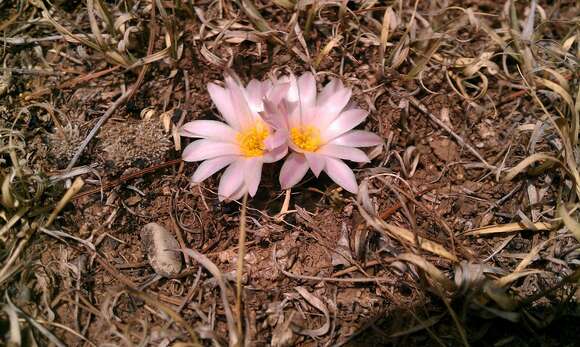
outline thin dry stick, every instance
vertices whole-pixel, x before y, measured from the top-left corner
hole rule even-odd
[[[133,295],[143,300],[146,304],[151,306],[164,313],[168,316],[175,322],[185,329],[191,337],[191,343],[185,345],[189,346],[202,346],[199,340],[198,335],[191,325],[187,322],[176,312],[172,308],[161,303],[155,298],[144,292],[133,289],[129,289],[129,292]]]
[[[452,319],[455,324],[459,334],[460,334],[461,340],[463,344],[465,347],[469,347],[470,345],[467,338],[465,330],[461,324],[459,318],[451,306],[448,300],[441,291],[437,288],[435,288],[446,307]]]
[[[11,266],[15,262],[29,240],[39,226],[35,221],[24,237],[20,240],[18,245],[14,249],[14,251],[6,262],[4,266],[0,271],[0,281],[7,274]],[[78,176],[73,183],[73,184],[57,204],[55,208],[44,225],[48,227],[53,222],[57,215],[84,184],[83,180]]]
[[[461,145],[465,147],[477,158],[482,162],[485,167],[491,170],[496,169],[496,166],[489,164],[477,150],[467,143],[457,134],[449,127],[443,122],[434,115],[418,100],[414,96],[409,96],[408,99],[413,106],[426,115],[435,123],[446,131],[455,138],[456,141]]]
[[[238,329],[238,335],[240,338],[240,344],[243,340],[243,327],[242,320],[243,316],[242,311],[242,287],[243,271],[245,252],[246,226],[246,221],[247,203],[248,195],[249,194],[245,193],[243,198],[240,221],[240,228],[238,256],[237,267],[237,277],[236,281],[237,289],[236,306],[238,317],[237,327]]]
[[[72,88],[78,84],[86,83],[97,78],[102,77],[119,69],[121,66],[116,66],[109,68],[77,77],[73,79],[64,82],[58,85],[58,89]]]
[[[91,131],[82,143],[77,151],[74,155],[67,167],[65,171],[70,171],[74,166],[80,157],[84,150],[88,144],[96,134],[100,128],[105,122],[114,112],[117,108],[121,106],[127,99],[131,93],[131,91],[126,92],[117,99],[106,112],[97,122]]]
[[[64,207],[68,204],[75,194],[77,194],[83,186],[84,182],[81,177],[77,177],[74,181],[71,186],[63,196],[54,209],[44,226],[49,227],[52,223],[56,217]]]
[[[156,11],[156,7],[155,2],[152,2],[151,13],[150,15],[151,19],[150,29],[150,33],[147,52],[147,56],[152,55],[154,48],[155,44],[155,40],[157,36],[157,24],[155,19]],[[147,64],[142,67],[139,73],[137,80],[132,88],[129,92],[128,99],[132,98],[136,92],[138,88],[144,80],[146,74],[149,69],[149,65]]]
[[[182,249],[181,251],[188,254],[189,256],[193,258],[213,275],[217,282],[221,292],[224,313],[225,313],[229,337],[230,346],[236,346],[240,344],[241,339],[237,333],[237,327],[235,326],[234,317],[227,298],[227,290],[223,274],[221,272],[216,265],[203,254],[193,249]]]
[[[374,282],[378,283],[383,282],[391,282],[393,278],[380,277],[358,278],[345,278],[323,277],[303,275],[300,275],[289,272],[281,268],[277,261],[276,256],[276,246],[274,246],[272,253],[272,257],[275,268],[287,277],[302,280],[308,280],[320,282],[348,283],[367,283]]]
[[[81,339],[91,346],[95,346],[96,347],[97,345],[88,339],[80,333],[69,327],[63,324],[58,323],[44,320],[42,319],[35,319],[38,323],[52,326],[57,327],[64,330]]]
[[[335,278],[337,278],[356,271],[360,268],[356,266],[351,266],[347,268],[331,274]],[[371,267],[373,266],[382,264],[384,262],[384,258],[383,260],[379,260],[375,259],[376,260],[371,260],[364,263],[363,266],[365,268]],[[394,258],[391,259],[395,260]]]
[[[162,169],[179,163],[183,160],[181,158],[179,159],[169,160],[169,161],[155,165],[149,167],[134,173],[123,176],[116,180],[109,182],[104,183],[100,186],[93,189],[82,192],[78,194],[73,197],[74,200],[81,198],[81,197],[90,195],[101,192],[107,189],[112,188],[121,184],[129,180],[140,177],[146,174],[152,173],[159,169]]]
[[[48,230],[45,228],[41,228],[41,230],[49,235],[55,237],[55,235],[64,237],[69,238],[82,244],[87,251],[89,253],[95,257],[95,259],[107,272],[121,283],[131,289],[137,290],[138,285],[129,278],[122,274],[118,269],[111,265],[109,263],[106,258],[97,251],[94,246],[88,242],[83,242],[84,240],[72,236],[62,232],[57,232]],[[76,252],[82,252],[82,249],[73,244],[69,244],[69,247],[73,248]]]
[[[13,248],[13,252],[5,263],[3,267],[0,271],[0,285],[6,279],[10,277],[9,275],[11,267],[15,263],[19,256],[22,251],[29,240],[33,232],[29,231],[25,237],[20,240],[17,246]]]
[[[186,245],[185,240],[181,231],[181,229],[178,223],[177,224],[177,219],[173,212],[175,206],[175,202],[176,198],[175,199],[173,193],[170,198],[170,205],[169,212],[171,223],[171,225],[174,230],[177,237],[177,239],[181,248],[186,248]],[[185,261],[188,266],[191,265],[191,259],[186,255],[184,255]],[[177,191],[176,196],[178,193]]]
[[[12,16],[8,18],[9,19],[1,24],[0,25],[0,32],[4,31],[7,28],[15,22],[17,22],[16,21],[24,11],[25,7],[22,7],[18,9],[17,13],[16,13]]]

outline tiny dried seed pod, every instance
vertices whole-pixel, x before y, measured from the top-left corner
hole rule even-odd
[[[150,264],[156,273],[161,276],[169,278],[175,277],[182,270],[182,260],[181,253],[175,250],[180,248],[179,244],[173,235],[167,231],[164,227],[156,223],[150,223],[144,226],[140,234],[143,246]]]

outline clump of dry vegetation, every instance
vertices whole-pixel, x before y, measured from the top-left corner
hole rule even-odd
[[[149,166],[160,163],[166,158],[167,154],[172,148],[172,143],[164,131],[161,123],[157,121],[146,121],[140,120],[135,122],[127,121],[120,123],[115,122],[109,126],[104,126],[98,136],[100,146],[97,150],[100,161],[108,168],[112,168],[112,171],[122,169],[142,169]]]
[[[0,341],[6,345],[106,346],[229,345],[535,345],[575,345],[580,281],[580,204],[580,53],[579,4],[574,1],[391,1],[158,1],[18,1],[0,1],[0,290]],[[358,197],[343,191],[328,179],[309,179],[285,193],[278,187],[277,168],[265,172],[258,195],[246,202],[219,203],[215,177],[193,187],[188,180],[196,166],[178,160],[187,140],[176,131],[186,121],[213,118],[216,114],[205,89],[208,82],[221,79],[225,69],[235,70],[245,81],[294,72],[313,71],[321,85],[332,75],[353,88],[353,100],[372,112],[363,127],[383,136],[386,145],[368,152],[373,163],[354,168],[360,185]],[[140,236],[141,227],[153,222],[165,227],[182,249],[183,265],[180,274],[164,277],[154,272]]]

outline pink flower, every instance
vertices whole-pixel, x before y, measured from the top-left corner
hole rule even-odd
[[[286,160],[280,172],[280,182],[283,189],[291,188],[303,178],[309,169],[317,176],[323,171],[335,182],[351,193],[357,193],[358,185],[353,172],[343,161],[368,162],[369,160],[365,152],[355,147],[366,147],[378,145],[384,142],[379,136],[370,132],[353,129],[367,118],[368,112],[359,108],[347,107],[352,93],[350,88],[346,88],[339,79],[332,79],[317,96],[315,77],[310,73],[305,73],[297,79],[294,75],[280,81],[288,81],[289,85],[284,101],[271,100],[277,98],[268,96],[264,102],[265,113],[271,124],[280,128],[280,134],[285,133],[288,144],[293,151]]]
[[[228,199],[237,200],[246,192],[254,196],[260,183],[263,164],[274,162],[283,158],[288,152],[287,146],[283,141],[279,141],[275,131],[259,114],[263,109],[263,98],[280,89],[272,87],[272,83],[268,81],[264,82],[252,80],[245,89],[237,80],[230,76],[225,76],[225,89],[211,82],[207,87],[211,98],[226,123],[212,120],[198,120],[187,123],[181,129],[181,135],[200,139],[188,145],[183,151],[182,156],[184,161],[203,161],[193,175],[192,180],[195,184],[201,182],[223,168],[227,166],[221,178],[218,189],[218,195],[220,200]]]

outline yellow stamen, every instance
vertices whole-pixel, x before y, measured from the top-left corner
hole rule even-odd
[[[243,155],[247,157],[253,157],[262,156],[265,150],[265,146],[264,141],[268,137],[269,133],[268,129],[264,124],[260,123],[256,123],[253,127],[245,129],[237,134],[236,138],[240,147],[240,150]]]
[[[316,127],[310,126],[304,126],[302,127],[295,127],[290,130],[290,136],[293,143],[298,147],[305,151],[313,152],[317,150],[320,146],[322,141],[320,135],[320,131]]]

